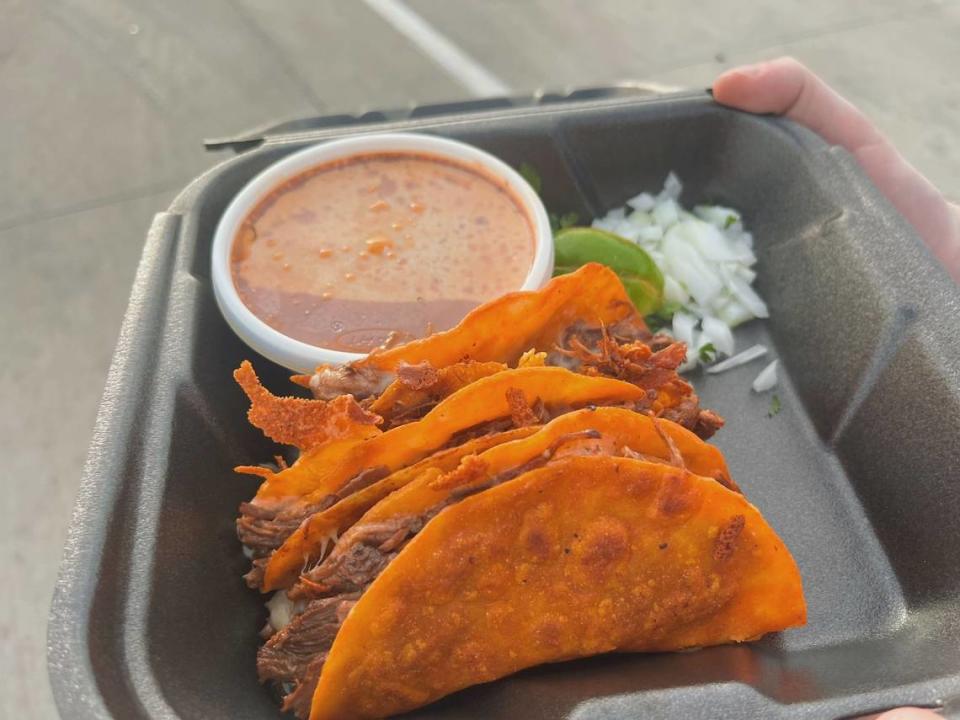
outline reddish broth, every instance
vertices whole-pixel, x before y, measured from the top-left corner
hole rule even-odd
[[[398,153],[359,155],[311,169],[273,190],[247,216],[234,241],[231,254],[232,279],[245,305],[264,322],[290,337],[321,347],[365,353],[384,343],[407,341],[454,326],[471,309],[506,292],[520,288],[533,264],[535,245],[531,219],[504,183],[478,169],[430,155]]]

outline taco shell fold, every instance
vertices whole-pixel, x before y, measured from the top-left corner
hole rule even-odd
[[[625,457],[571,456],[466,498],[437,515],[404,548],[368,588],[346,618],[325,661],[312,704],[311,720],[384,717],[413,709],[468,686],[488,682],[531,666],[614,651],[667,651],[748,640],[806,622],[806,610],[798,568],[788,550],[760,514],[741,494],[679,468]]]

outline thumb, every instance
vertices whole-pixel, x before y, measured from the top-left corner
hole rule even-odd
[[[906,707],[885,712],[875,718],[878,720],[943,720],[940,715],[930,710],[918,708]]]
[[[861,147],[880,143],[883,138],[873,124],[853,105],[833,90],[810,70],[793,58],[781,58],[775,60],[733,69],[722,74],[714,83],[713,90],[715,99],[722,104],[750,112],[783,115],[816,132],[832,144],[841,145],[853,154]]]
[[[854,156],[877,187],[910,222],[956,280],[960,282],[960,210],[946,202],[938,190],[900,155],[896,149],[857,108],[829,87],[823,80],[793,58],[780,58],[775,60],[732,69],[719,76],[713,86],[714,97],[718,103],[749,112],[783,115],[816,132],[829,143],[843,147]]]

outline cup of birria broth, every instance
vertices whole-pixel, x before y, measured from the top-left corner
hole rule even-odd
[[[251,181],[232,202],[219,223],[213,243],[212,270],[216,302],[234,331],[258,352],[291,369],[308,372],[318,365],[348,362],[376,349],[414,340],[453,327],[472,309],[509,291],[538,288],[551,276],[554,250],[547,215],[536,193],[514,170],[496,158],[467,144],[426,135],[382,134],[345,139],[307,148],[276,163]]]

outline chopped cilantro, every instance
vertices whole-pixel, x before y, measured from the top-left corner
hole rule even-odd
[[[714,361],[717,355],[717,351],[713,343],[707,343],[699,348],[699,358],[702,363],[706,364]]]
[[[781,401],[778,394],[774,394],[771,399],[771,404],[770,409],[768,412],[768,417],[773,417],[778,414],[781,410]]]
[[[724,229],[728,229],[731,226],[737,221],[737,217],[731,214],[727,216],[726,221],[725,219]]]
[[[575,212],[570,212],[562,215],[558,215],[554,213],[549,213],[549,219],[551,230],[555,233],[566,228],[576,226],[579,220],[579,215]]]

